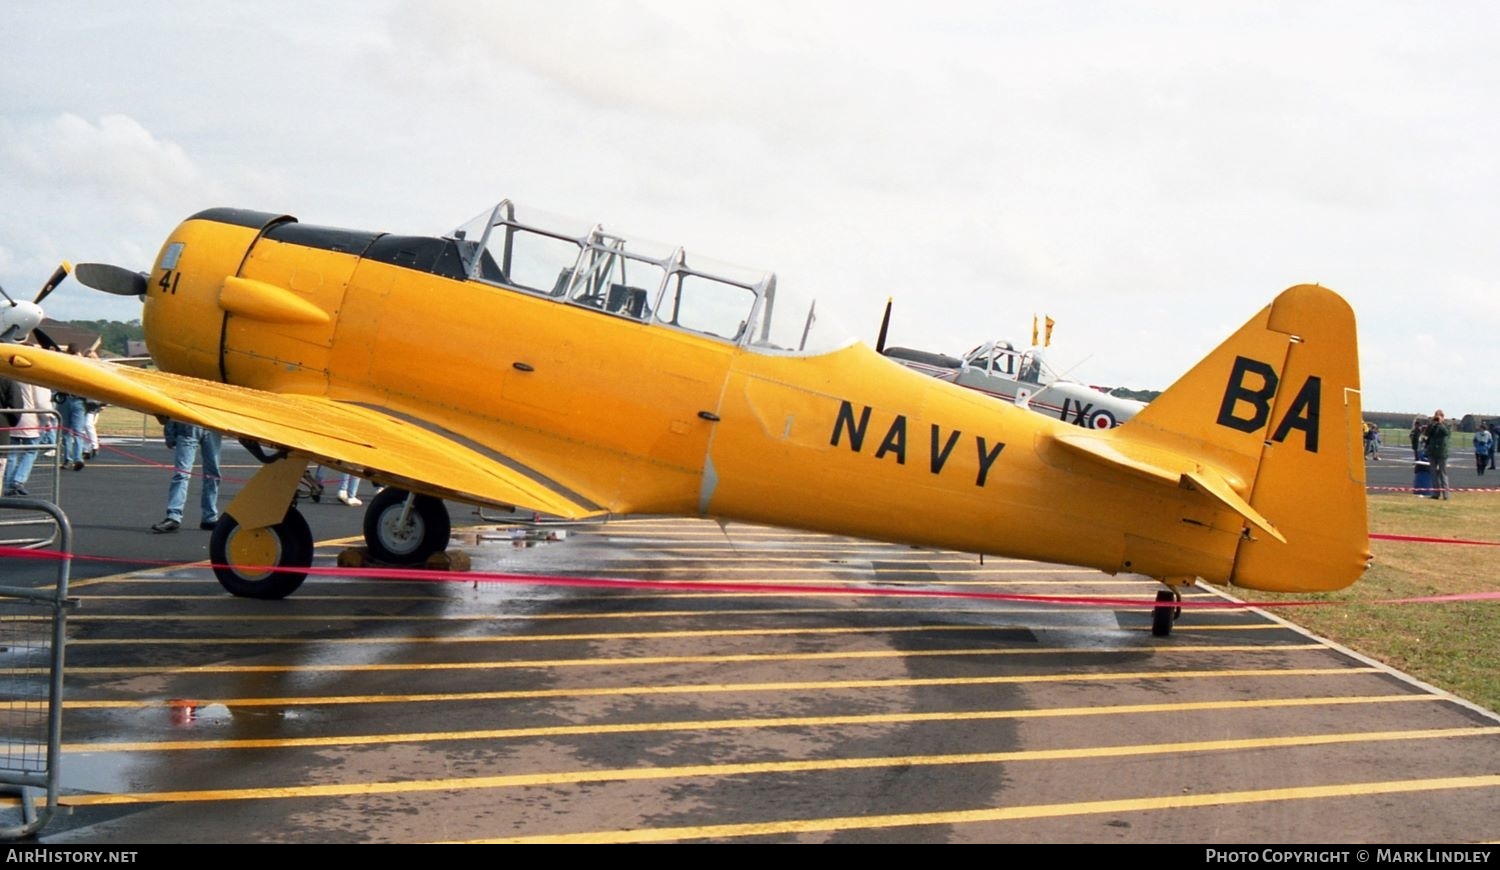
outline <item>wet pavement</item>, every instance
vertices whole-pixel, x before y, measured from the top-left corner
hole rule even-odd
[[[208,533],[151,536],[167,475],[120,461],[64,477],[78,552],[128,559],[127,570],[75,566],[64,697],[61,811],[38,838],[48,844],[533,841],[968,842],[1470,842],[1493,839],[1500,810],[1500,719],[1250,609],[1186,609],[1171,638],[1150,636],[1151,582],[1084,570],[709,521],[645,518],[535,533],[500,527],[455,507],[453,548],[471,555],[473,572],[394,580],[317,573],[291,598],[271,603],[230,598],[202,565]],[[359,529],[360,510],[325,504],[303,506],[319,541],[315,567],[328,570]],[[1084,606],[999,598],[922,596],[927,592],[1096,598]],[[1189,600],[1222,600],[1197,590]]]

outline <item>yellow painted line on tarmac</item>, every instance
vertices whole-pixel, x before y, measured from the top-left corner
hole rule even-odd
[[[935,565],[955,564],[988,567],[972,556],[965,558],[959,553],[951,555],[920,550],[894,550],[883,552],[870,546],[858,547],[818,547],[814,549],[793,546],[775,547],[760,546],[747,549],[717,544],[705,544],[695,547],[653,547],[642,552],[657,553],[673,553],[677,555],[692,556],[694,562],[748,561],[765,562],[802,562],[822,556],[829,558],[847,558],[840,553],[857,553],[865,558],[849,559],[853,562],[880,562],[884,564]],[[768,553],[787,553],[787,555],[768,555]]]
[[[903,634],[953,632],[986,632],[1028,630],[1029,625],[966,624],[962,625],[909,625],[760,629],[721,629],[509,635],[396,636],[334,637],[301,636],[247,637],[212,636],[191,638],[174,637],[150,638],[129,637],[113,638],[76,638],[68,640],[68,646],[238,645],[381,645],[430,644],[443,645],[635,640],[716,639],[739,637],[818,636]],[[1082,627],[1069,632],[1116,633],[1121,629],[1104,627]],[[1282,630],[1280,626],[1267,623],[1243,628]],[[1178,647],[1163,646],[1149,651],[1170,652]],[[1121,648],[1098,647],[1105,652],[1120,651]],[[1215,626],[1203,626],[1191,630],[1213,630]],[[1275,649],[1279,647],[1260,645],[1254,649]],[[1173,633],[1182,634],[1190,629],[1176,628]],[[1140,651],[1139,647],[1129,647],[1129,651]],[[1234,625],[1217,628],[1239,628]]]
[[[972,565],[968,568],[945,568],[940,571],[930,572],[936,575],[959,574],[991,574],[1002,575],[1025,574],[1082,574],[1103,575],[1098,569],[1069,567],[1063,568],[995,568]],[[623,573],[693,572],[702,574],[709,569],[694,565],[659,564],[640,566],[625,566],[607,565],[602,570],[610,574]],[[824,574],[853,571],[871,571],[871,567],[860,565],[822,565],[801,567],[779,567],[774,570],[781,573],[796,574],[816,573]],[[754,565],[715,566],[711,569],[715,574],[727,573],[766,572],[766,567]],[[1154,585],[1151,581],[1136,580],[1137,585]]]
[[[473,740],[524,739],[631,734],[787,728],[822,728],[918,724],[925,723],[1068,718],[1101,716],[1179,714],[1198,712],[1447,701],[1442,696],[1427,694],[1336,697],[1306,697],[1004,710],[887,713],[828,716],[786,717],[635,723],[597,723],[459,731],[293,738],[256,738],[119,742],[87,742],[63,744],[66,753],[189,751],[334,747]]]
[[[161,565],[105,576],[95,577],[69,582],[69,591],[85,588],[111,582],[129,582],[135,580],[137,575],[144,572],[195,570],[209,571],[209,563],[203,560],[168,565]],[[314,543],[315,548],[325,547],[337,542],[325,542]],[[143,579],[164,580],[169,578],[151,577]]]
[[[146,601],[157,602],[164,600],[183,601],[216,602],[243,606],[244,599],[231,598],[223,591],[188,592],[183,590],[171,590],[158,593],[89,594],[83,598],[89,603]],[[437,596],[408,594],[370,595],[366,594],[348,595],[307,593],[299,591],[296,595],[297,602],[346,602],[351,603],[388,602],[416,602],[449,603],[450,599]],[[519,600],[556,601],[555,597],[533,597],[527,598],[507,597],[507,601]],[[197,585],[202,585],[202,578],[190,581]],[[173,579],[170,583],[184,583],[189,581]],[[154,577],[146,580],[133,582],[150,582]]]
[[[883,829],[929,825],[953,825],[1207,807],[1426,792],[1430,791],[1500,787],[1500,775],[1475,776],[1354,783],[1190,795],[1180,795],[923,813],[808,819],[653,829],[634,829],[556,834],[464,841],[474,843],[635,843]]]
[[[626,611],[601,613],[553,614],[495,613],[471,614],[361,614],[338,613],[324,614],[166,614],[152,615],[130,614],[84,614],[70,616],[67,622],[132,622],[137,621],[168,622],[360,622],[364,621],[429,622],[518,622],[573,621],[720,616],[779,616],[872,613],[891,612],[878,608],[795,608],[751,609],[648,611]],[[1036,612],[1032,610],[1012,610],[1011,612]]]
[[[66,666],[65,673],[71,676],[124,676],[158,674],[330,673],[472,671],[523,669],[756,663],[903,660],[919,658],[1000,657],[1043,655],[1086,655],[1121,652],[1117,649],[1064,647],[1019,649],[857,650],[791,653],[756,653],[520,660],[396,663],[297,664],[293,665],[266,664],[248,665],[219,664],[167,666]],[[1322,644],[1304,644],[1235,646],[1231,645],[1177,646],[1160,648],[1154,653],[1252,653],[1327,650]]]
[[[875,769],[1137,757],[1206,752],[1239,751],[1500,735],[1500,726],[1445,729],[1305,735],[1153,744],[940,755],[793,760],[575,771],[435,779],[398,782],[340,783],[276,787],[82,795],[68,797],[61,803],[74,807],[154,803],[362,796],[597,783]],[[1488,780],[1487,785],[1500,785],[1500,775],[1452,778],[1457,781]],[[1342,796],[1341,786],[1324,786],[1326,796]],[[1173,801],[1181,795],[1153,798],[1159,801]]]
[[[678,618],[833,615],[906,613],[911,612],[933,615],[955,612],[987,615],[1018,614],[1036,615],[1043,605],[1055,602],[1043,602],[1029,607],[998,606],[980,611],[952,611],[939,608],[913,611],[909,608],[853,607],[845,608],[731,608],[708,610],[620,611],[613,612],[530,614],[519,613],[371,614],[331,613],[259,614],[237,613],[211,614],[76,614],[68,617],[69,624],[88,622],[134,622],[145,621],[165,623],[188,622],[416,622],[532,622]],[[1134,610],[1133,606],[1110,607],[1085,605],[1069,607],[1076,614],[1113,612],[1117,610]],[[1248,609],[1248,605],[1242,608],[1215,608],[1216,612],[1238,612]],[[1143,598],[1140,608],[1155,602]],[[1068,605],[1055,604],[1059,611]]]
[[[645,567],[626,566],[593,573],[560,573],[553,575],[503,572],[504,578],[498,582],[480,573],[476,576],[450,573],[418,578],[361,577],[313,578],[318,581],[355,582],[373,582],[394,585],[445,583],[467,585],[546,586],[553,576],[571,580],[621,580],[627,582],[658,580],[694,584],[708,589],[727,584],[722,575],[729,573],[763,573],[766,569],[753,566],[712,569],[711,573],[702,568],[679,566]],[[954,586],[1052,585],[1073,587],[1110,586],[1131,586],[1150,589],[1155,587],[1143,581],[1123,581],[1104,577],[1098,580],[1054,579],[1051,574],[1100,574],[1090,569],[1047,571],[1048,576],[1036,576],[1038,572],[1027,570],[1007,570],[945,571],[944,574],[972,575],[979,574],[1031,574],[1032,580],[955,580],[936,574],[931,578],[899,580],[875,576],[848,578],[829,576],[840,572],[828,569],[783,567],[775,570],[782,573],[731,582],[790,586],[814,584],[837,587]],[[210,577],[154,577],[123,582],[184,583],[210,583]],[[205,566],[182,566],[205,574],[209,569]],[[765,594],[795,594],[789,591],[767,590]],[[789,576],[793,572],[818,576]],[[632,579],[624,575],[648,575]]]
[[[1217,631],[1282,631],[1286,630],[1285,626],[1269,622],[1258,622],[1243,624],[1211,624],[1177,625],[1173,630],[1174,635],[1189,633]],[[1239,608],[1235,608],[1228,611],[1236,614],[1244,611]]]
[[[776,536],[745,537],[729,540],[679,535],[618,534],[620,535],[580,536],[552,543],[565,547],[575,542],[587,544],[594,548],[602,546],[633,552],[669,553],[678,558],[696,558],[703,553],[717,553],[749,559],[761,556],[792,556],[801,555],[885,561],[932,560],[980,563],[979,555],[966,552],[886,545],[875,542],[841,539],[817,541],[798,541]],[[1041,565],[1046,563],[1025,559],[985,556],[984,563]]]
[[[846,592],[811,590],[760,592],[744,591],[659,591],[615,592],[602,588],[598,591],[610,592],[607,601],[714,600],[787,598],[808,599],[830,598],[847,600],[855,597]],[[243,599],[231,598],[222,592],[173,589],[157,592],[119,593],[90,593],[82,599],[90,604],[109,602],[159,602],[165,600],[223,604],[242,607],[247,605]],[[377,603],[382,602],[425,602],[444,605],[454,603],[455,597],[411,594],[370,595],[309,592],[309,588],[327,588],[325,584],[310,582],[295,594],[295,602]],[[514,602],[556,604],[563,600],[556,594],[504,594],[503,603]],[[955,612],[989,613],[991,609],[962,610],[929,608],[890,608],[887,612],[942,613]],[[171,580],[172,584],[203,586],[202,578],[195,580]],[[1229,611],[1248,609],[1251,605],[1214,609]],[[945,599],[922,596],[926,600],[935,604],[943,603]],[[500,583],[493,586],[480,584],[481,591],[501,588]],[[466,594],[461,603],[475,603]],[[1154,604],[1154,599],[1138,599]],[[963,600],[955,596],[949,602]],[[1119,600],[1119,596],[1111,596],[1111,600]]]
[[[828,576],[801,577],[783,576],[762,576],[727,581],[716,571],[705,574],[701,568],[686,576],[672,576],[668,571],[685,572],[693,569],[612,568],[608,573],[537,575],[506,573],[500,581],[484,576],[445,575],[430,578],[339,577],[311,579],[313,585],[336,584],[343,586],[356,582],[408,587],[418,583],[429,587],[434,583],[487,587],[512,587],[552,586],[554,577],[572,580],[620,581],[621,588],[629,589],[632,583],[658,581],[687,584],[704,589],[733,585],[822,586],[826,587],[876,589],[896,587],[936,588],[949,587],[999,588],[1029,586],[1070,588],[1121,587],[1142,590],[1139,595],[1114,597],[1133,597],[1154,602],[1154,588],[1140,581],[1071,579],[1063,580],[1045,576],[1026,579],[961,580],[935,576],[930,578],[910,579],[870,576],[855,578]],[[201,586],[216,582],[205,576],[154,576],[115,581],[136,585],[186,585]],[[320,595],[318,600],[445,600],[439,596],[395,595]],[[799,590],[772,589],[753,593],[731,588],[728,594],[788,595],[819,594],[816,590],[806,593]],[[210,590],[191,597],[232,601],[225,593]],[[658,590],[638,597],[662,597],[671,593]],[[153,597],[170,596],[175,599],[180,593],[171,589]],[[312,596],[299,592],[295,600],[306,600]],[[1185,597],[1209,597],[1205,594],[1186,593]],[[139,599],[154,596],[139,592]],[[592,587],[606,591],[607,586]]]
[[[70,580],[68,588],[70,593],[82,589],[107,583],[120,582],[139,582],[137,575],[142,571],[133,571],[116,574],[79,580]],[[183,565],[173,566],[160,566],[144,570],[151,571],[166,571],[192,567],[194,563],[184,563]],[[164,578],[150,577],[145,579],[155,580]]]
[[[704,529],[650,528],[641,527],[627,528],[605,525],[577,531],[576,538],[625,538],[675,540],[711,539],[718,542],[732,542],[736,540],[805,542],[810,544],[863,545],[873,549],[893,546],[876,541],[862,541],[852,538],[820,533],[800,532],[764,527],[742,527],[730,530],[727,534],[715,528],[710,530]],[[913,548],[930,552],[956,552],[927,548]]]
[[[281,707],[356,704],[416,703],[666,695],[686,695],[802,691],[838,691],[956,686],[1030,685],[1052,683],[1196,679],[1317,677],[1388,673],[1379,666],[1354,667],[1235,669],[1196,671],[1153,671],[1071,674],[999,675],[979,677],[907,678],[824,681],[789,681],[773,683],[735,683],[645,686],[640,685],[543,689],[496,690],[482,692],[304,696],[213,698],[192,699],[195,706],[218,703],[239,707]],[[76,697],[62,701],[65,709],[155,709],[182,705],[164,699],[81,699]]]
[[[694,591],[690,592],[665,592],[611,593],[607,600],[613,602],[675,600],[756,601],[781,598],[849,600],[855,596],[835,591],[755,592]],[[954,614],[985,615],[1011,613],[1036,614],[1043,601],[1029,608],[1002,607],[964,608],[943,606],[962,599],[925,598],[929,607],[833,608],[798,610],[799,613],[854,613],[858,612],[907,613],[927,616]],[[241,600],[224,597],[224,593],[206,592],[197,593],[174,590],[170,592],[133,594],[90,594],[83,599],[90,603],[116,601],[160,601],[167,597],[174,601],[188,600],[242,606]],[[350,602],[412,601],[450,604],[452,599],[435,596],[407,595],[346,595],[309,593],[305,585],[296,595],[296,602]],[[1251,624],[1206,625],[1202,624],[1178,624],[1174,632],[1216,628],[1242,630],[1282,629],[1273,623],[1260,622]],[[505,594],[502,604],[516,602],[554,604],[562,600],[556,595]],[[1195,619],[1218,614],[1239,614],[1252,609],[1253,603],[1220,607],[1194,613]],[[1070,626],[1068,630],[1135,630],[1127,627]],[[591,614],[581,614],[576,617],[553,614],[526,618],[586,618]],[[1056,627],[1025,623],[1014,627],[1039,629]],[[1185,599],[1223,600],[1216,597],[1192,595]],[[1142,606],[1155,603],[1154,599],[1141,598]],[[764,613],[770,611],[744,610],[733,612]],[[1092,610],[1117,610],[1125,608],[1105,608],[1101,606]],[[703,611],[699,613],[720,613],[728,611]]]

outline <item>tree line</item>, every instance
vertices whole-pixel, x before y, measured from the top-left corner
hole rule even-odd
[[[109,320],[78,320],[66,321],[67,325],[90,330],[101,335],[101,349],[123,356],[127,354],[127,341],[143,339],[142,322],[138,319],[125,322]]]

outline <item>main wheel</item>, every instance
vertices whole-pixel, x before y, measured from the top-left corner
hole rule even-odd
[[[209,551],[215,575],[223,587],[233,595],[261,599],[279,599],[291,594],[303,583],[313,555],[313,536],[306,521],[295,507],[291,507],[281,522],[269,527],[257,529],[242,528],[237,519],[228,514],[222,514],[210,538]]]
[[[1152,609],[1152,635],[1159,637],[1165,637],[1170,635],[1173,624],[1180,614],[1181,609],[1178,605],[1180,598],[1175,590],[1164,589],[1158,591],[1156,598],[1157,606]]]
[[[409,493],[389,486],[374,497],[366,511],[364,521],[365,540],[371,555],[378,561],[399,565],[416,565],[425,563],[428,557],[446,549],[451,531],[450,517],[442,500],[431,496],[418,495],[413,498],[411,509],[403,524],[402,519]]]

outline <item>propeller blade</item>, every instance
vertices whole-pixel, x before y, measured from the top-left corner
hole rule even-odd
[[[61,351],[60,345],[43,331],[39,326],[32,329],[32,334],[36,339],[39,345],[45,349],[55,351]]]
[[[57,268],[41,289],[33,301],[39,305],[68,275],[72,268],[68,262],[64,261]]]
[[[875,350],[883,355],[886,342],[887,336],[892,310],[892,297],[888,297],[887,303],[881,325],[878,335]]]
[[[75,276],[79,282],[94,289],[115,295],[130,296],[144,296],[147,291],[147,274],[108,264],[80,263],[75,270]]]

